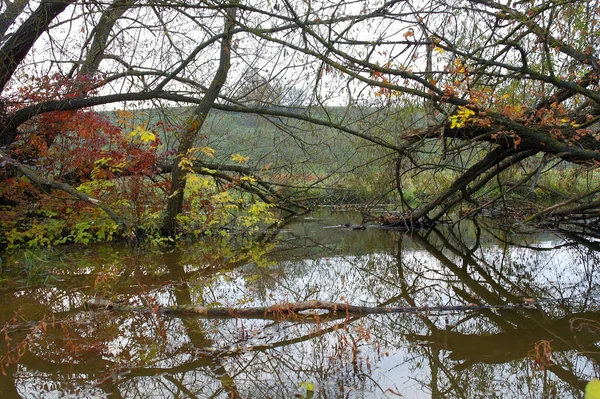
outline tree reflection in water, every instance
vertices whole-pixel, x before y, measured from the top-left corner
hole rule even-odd
[[[597,286],[598,245],[596,239],[574,234],[515,234],[481,224],[465,223],[450,229],[408,234],[373,227],[361,232],[338,228],[353,215],[322,213],[311,219],[299,219],[286,227],[267,264],[214,268],[192,248],[163,254],[145,254],[135,249],[101,247],[82,253],[68,253],[53,257],[72,266],[55,266],[53,279],[33,288],[5,287],[0,293],[3,324],[12,324],[5,337],[3,347],[13,347],[28,337],[28,349],[15,364],[7,364],[0,380],[0,393],[2,398],[60,396],[128,398],[137,397],[259,398],[320,397],[453,397],[462,398],[581,397],[586,381],[598,373],[600,315]],[[536,301],[523,308],[437,313],[397,314],[291,320],[179,317],[148,313],[91,312],[83,308],[83,301],[95,295],[153,306],[183,304],[254,306],[314,299],[373,306],[403,306],[519,303],[530,297]],[[19,319],[8,323],[19,307]]]

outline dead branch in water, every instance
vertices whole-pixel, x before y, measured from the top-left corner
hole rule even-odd
[[[280,304],[263,307],[246,307],[242,308],[226,307],[208,307],[193,305],[180,305],[151,307],[121,304],[102,299],[95,298],[86,302],[86,307],[95,310],[132,311],[184,316],[191,315],[206,317],[262,318],[276,318],[280,319],[313,316],[317,314],[321,316],[341,316],[395,313],[432,313],[456,311],[476,311],[496,309],[502,309],[529,308],[533,307],[533,303],[528,302],[499,305],[478,305],[474,304],[450,306],[386,307],[357,306],[344,303],[312,300],[301,302]]]

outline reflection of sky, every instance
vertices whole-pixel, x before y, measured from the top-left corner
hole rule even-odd
[[[56,380],[56,376],[48,373],[42,373],[26,367],[19,367],[19,373],[17,379],[17,389],[19,394],[22,398],[33,399],[50,399],[61,398],[65,399],[86,398],[101,398],[105,397],[105,393],[88,380],[88,376],[84,374],[73,374],[65,381]]]
[[[533,371],[526,358],[495,364],[493,359],[461,368],[463,360],[452,360],[453,353],[430,345],[427,339],[415,341],[407,338],[413,335],[428,336],[435,328],[486,337],[504,330],[479,313],[403,314],[363,317],[346,325],[340,320],[305,323],[292,320],[279,322],[268,320],[179,318],[148,314],[91,314],[83,312],[73,318],[71,336],[102,341],[101,360],[132,369],[115,380],[123,396],[174,397],[180,384],[198,397],[223,397],[223,372],[229,374],[244,397],[292,397],[301,391],[300,384],[313,382],[324,397],[378,398],[395,396],[394,392],[413,398],[427,398],[432,396],[432,372],[436,371],[438,388],[458,395],[457,389],[465,389],[465,398],[496,394],[506,398],[538,397],[543,383],[542,373]],[[288,260],[283,251],[277,254],[279,261],[266,267],[252,265],[213,274],[195,273],[203,268],[203,264],[186,258],[181,267],[192,277],[182,281],[157,280],[144,295],[119,293],[142,304],[150,298],[163,305],[173,305],[188,295],[192,303],[205,305],[258,306],[315,299],[373,306],[384,303],[388,306],[425,305],[458,305],[468,303],[457,295],[457,289],[478,296],[461,272],[490,292],[498,292],[498,285],[519,299],[529,293],[539,299],[580,295],[597,286],[596,253],[583,246],[554,247],[564,241],[546,240],[526,247],[504,246],[489,242],[472,252],[471,258],[452,252],[451,243],[432,236],[429,240],[443,258],[436,258],[415,239],[377,231],[374,240],[349,231],[342,244],[312,247],[309,257],[301,257],[296,249]],[[78,394],[82,397],[103,397],[92,382],[99,376],[79,373],[76,360],[71,374],[54,374],[36,370],[31,364],[21,366],[18,381],[20,392],[27,397],[67,397]],[[61,296],[61,289],[55,288],[32,289],[29,293],[56,310],[67,310],[81,301],[81,294]],[[577,376],[588,379],[594,374],[594,363],[574,350],[553,353],[554,359],[571,368]],[[46,357],[67,338],[55,334],[50,342],[31,349],[37,356]],[[550,372],[547,378],[557,384],[559,397],[578,396],[567,385]],[[545,303],[546,317],[563,317],[567,311]],[[166,278],[175,265],[164,266],[156,263],[142,269],[159,271]],[[313,224],[313,237],[331,239],[331,232],[322,237],[319,224]],[[570,309],[580,310],[586,307],[573,301]],[[394,248],[394,237],[402,245],[402,252]],[[27,301],[26,293],[22,292],[14,297]],[[369,250],[356,244],[363,238]],[[146,375],[148,368],[158,371]],[[35,396],[33,392],[49,392]]]

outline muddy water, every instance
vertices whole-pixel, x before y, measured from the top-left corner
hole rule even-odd
[[[0,305],[2,373],[0,377],[0,398],[295,398],[481,398],[581,398],[586,381],[598,375],[600,358],[599,243],[590,237],[560,233],[507,232],[485,221],[425,232],[406,234],[370,226],[365,230],[346,229],[342,224],[361,222],[357,214],[322,211],[294,219],[277,234],[277,241],[252,248],[252,256],[241,257],[223,247],[204,244],[168,252],[134,249],[117,245],[30,252],[2,259]],[[176,317],[147,312],[89,311],[83,303],[94,296],[155,309],[161,305],[258,306],[315,299],[360,305],[393,307],[485,304],[490,305],[521,304],[525,306],[477,311],[427,312],[349,317],[283,320],[227,318]]]

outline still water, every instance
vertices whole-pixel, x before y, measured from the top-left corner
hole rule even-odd
[[[344,229],[343,224],[361,222],[358,214],[324,210],[292,220],[277,233],[276,240],[248,250],[252,256],[236,257],[204,244],[175,251],[159,252],[114,245],[32,252],[1,260],[0,316],[1,398],[496,398],[581,398],[586,382],[600,373],[599,241],[571,233],[543,233],[504,231],[488,220],[424,232],[406,233],[370,226],[365,230]],[[206,306],[262,306],[313,299],[385,307],[525,304],[514,308],[335,317],[268,319],[177,317],[149,312],[90,311],[83,303],[94,296],[155,309],[167,305],[196,304]]]

